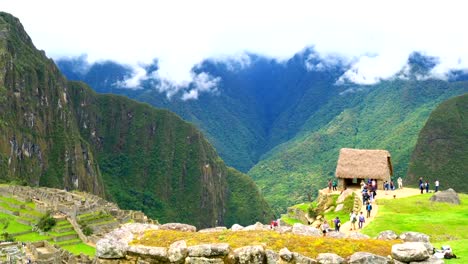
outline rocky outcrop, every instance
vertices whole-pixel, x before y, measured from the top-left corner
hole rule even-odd
[[[430,256],[425,246],[422,242],[406,242],[402,244],[397,244],[392,246],[392,250],[391,252],[394,259],[404,262],[415,262],[427,260]]]
[[[168,223],[160,226],[159,229],[164,230],[174,230],[186,232],[196,232],[196,227],[192,225],[177,223]]]
[[[270,227],[267,225],[263,225],[262,223],[258,222],[257,221],[254,225],[250,225],[243,228],[242,231],[261,231],[270,230]]]
[[[405,242],[424,242],[429,243],[429,236],[422,233],[416,232],[407,232],[400,234],[399,238],[403,240]]]
[[[323,233],[318,229],[314,227],[308,226],[298,223],[297,223],[293,225],[292,233],[295,234],[302,235],[319,237],[323,235]]]
[[[316,260],[302,255],[298,253],[294,252],[293,253],[293,262],[297,264],[316,264],[317,262]]]
[[[125,256],[127,252],[128,244],[123,241],[105,238],[100,240],[99,240],[96,245],[96,257],[104,259],[119,259],[125,257]]]
[[[232,224],[231,230],[234,231],[239,231],[243,229],[244,227],[238,224],[234,224],[233,226]]]
[[[277,264],[279,261],[279,254],[272,250],[265,250],[266,264]]]
[[[349,257],[349,259],[348,263],[351,264],[371,264],[369,263],[376,264],[390,264],[391,260],[385,257],[380,256],[373,254],[365,252],[357,252],[355,253]]]
[[[378,234],[377,239],[382,240],[394,240],[398,238],[398,236],[395,232],[390,230],[385,230],[387,231],[383,231]]]
[[[235,264],[260,264],[264,263],[265,259],[265,252],[263,247],[261,246],[247,246],[236,249],[228,255],[228,263]]]
[[[458,195],[454,190],[450,188],[448,190],[435,193],[430,199],[430,201],[437,202],[442,202],[460,205],[460,199]]]
[[[330,233],[329,231],[326,235],[327,237],[338,238],[346,238],[347,236],[346,234],[341,232],[331,231]]]
[[[341,264],[345,263],[345,259],[333,253],[319,253],[317,257],[317,262],[321,264]]]
[[[183,240],[179,241],[177,241],[170,245],[168,252],[168,258],[171,263],[178,264],[183,263],[188,254],[187,243]]]
[[[367,235],[357,232],[353,232],[349,234],[348,237],[348,238],[355,239],[367,239],[371,238]]]
[[[202,233],[206,233],[221,232],[227,230],[227,228],[225,227],[216,227],[212,228],[208,228],[199,230],[198,232]]]
[[[192,246],[188,248],[188,255],[191,257],[223,257],[228,255],[230,251],[230,247],[229,244],[225,243],[220,243],[218,244],[204,244],[200,245]]]

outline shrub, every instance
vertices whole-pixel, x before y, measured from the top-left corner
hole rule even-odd
[[[13,236],[7,232],[4,232],[0,235],[2,236],[4,241],[10,242],[14,242],[15,240]]]
[[[37,227],[41,230],[45,232],[50,231],[56,224],[56,220],[49,214],[51,213],[48,213],[42,217],[39,221],[37,225]]]
[[[87,236],[89,236],[93,234],[93,230],[88,226],[85,225],[81,227],[84,235]]]

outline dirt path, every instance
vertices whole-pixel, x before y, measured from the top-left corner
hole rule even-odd
[[[398,189],[394,191],[378,191],[376,198],[372,204],[372,209],[371,214],[369,218],[366,217],[365,223],[364,222],[363,228],[364,228],[377,217],[379,208],[378,203],[377,205],[376,200],[385,199],[397,199],[420,194],[420,190],[413,188],[404,188],[402,189]],[[351,222],[347,219],[342,219],[347,221],[343,223],[339,231],[348,234],[355,232],[360,232],[360,229],[358,229],[358,222],[355,222],[356,230],[351,230]],[[358,197],[362,197],[360,189],[353,190]],[[368,215],[364,206],[361,210],[365,216]],[[360,212],[357,212],[358,216]]]

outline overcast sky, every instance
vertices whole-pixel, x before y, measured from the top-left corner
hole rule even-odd
[[[155,58],[159,59],[161,76],[170,80],[181,81],[191,79],[190,69],[205,58],[212,57],[239,56],[244,50],[282,59],[287,58],[307,46],[313,46],[321,54],[336,53],[344,56],[360,58],[348,74],[349,79],[362,83],[370,83],[391,76],[401,69],[412,51],[419,51],[428,55],[441,57],[441,64],[434,70],[440,74],[451,68],[468,68],[468,36],[466,32],[468,3],[464,1],[380,1],[376,0],[366,1],[298,1],[260,1],[186,0],[149,1],[135,0],[130,1],[76,0],[0,0],[0,10],[8,12],[19,18],[37,47],[45,50],[49,57],[74,56],[86,53],[91,61],[109,59],[128,64],[149,63]]]

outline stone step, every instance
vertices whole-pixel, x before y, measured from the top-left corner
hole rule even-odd
[[[53,228],[53,231],[59,233],[65,233],[70,232],[74,230],[73,226],[69,225],[70,226],[57,227],[57,226]]]

